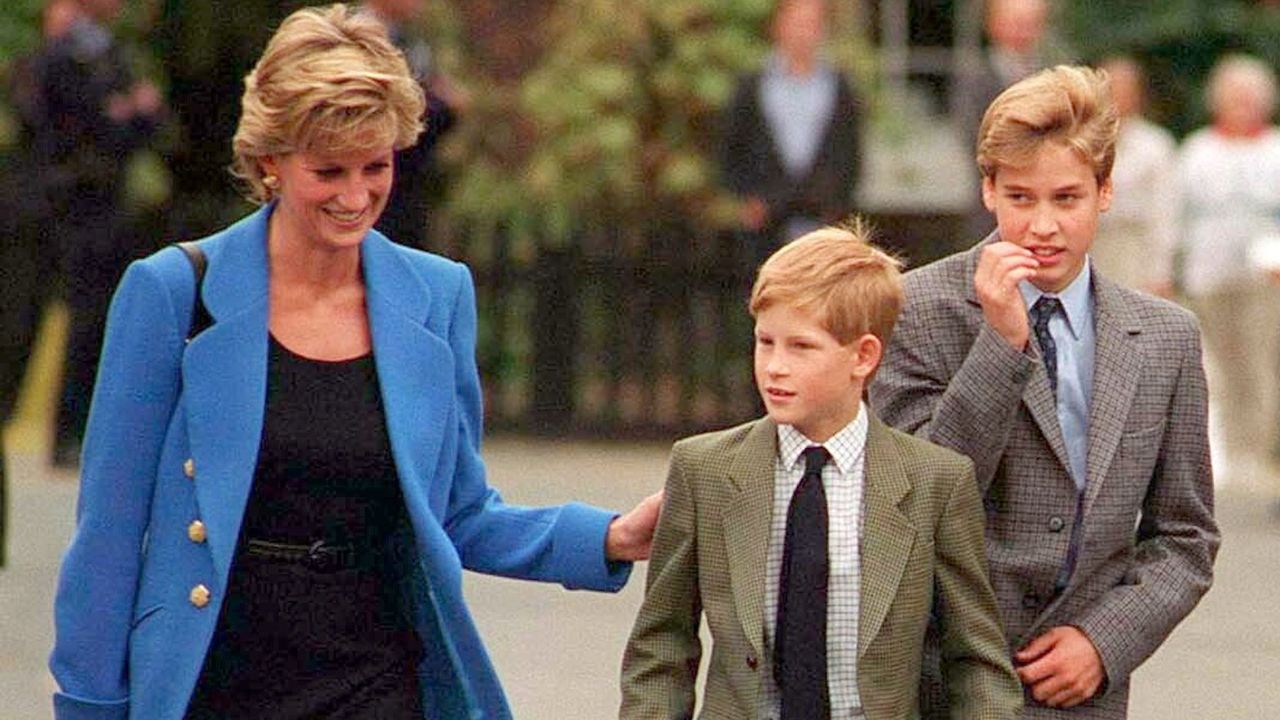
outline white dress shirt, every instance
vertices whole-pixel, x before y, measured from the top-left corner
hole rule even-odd
[[[1257,273],[1248,263],[1249,245],[1258,238],[1280,232],[1280,129],[1266,128],[1254,138],[1230,138],[1209,127],[1194,133],[1185,140],[1180,156],[1179,175],[1186,216],[1183,273],[1186,293],[1194,297],[1234,288],[1256,279]]]
[[[823,468],[822,478],[828,506],[828,534],[829,568],[827,632],[828,678],[832,720],[849,720],[863,717],[857,686],[858,625],[860,580],[860,548],[864,462],[868,423],[866,405],[861,403],[857,417],[824,443],[814,443],[791,425],[779,425],[778,430],[778,456],[775,463],[774,499],[766,573],[764,620],[766,652],[761,664],[761,684],[759,716],[762,720],[776,720],[780,712],[780,695],[773,676],[772,656],[787,513],[791,498],[804,473],[803,450],[814,445],[824,446],[833,458]]]
[[[1126,286],[1144,289],[1152,282],[1170,282],[1173,277],[1173,258],[1180,230],[1180,189],[1177,173],[1177,146],[1172,134],[1144,118],[1135,116],[1123,120],[1117,142],[1115,162],[1112,171],[1113,198],[1109,211],[1099,217],[1098,233],[1090,252],[1096,266],[1105,277]]]

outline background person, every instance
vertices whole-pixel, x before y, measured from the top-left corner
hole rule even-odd
[[[421,130],[423,93],[378,23],[339,5],[298,11],[283,23],[247,80],[235,146],[236,171],[264,207],[200,244],[209,265],[199,292],[213,324],[186,344],[195,291],[191,263],[173,247],[132,265],[116,294],[86,442],[75,534],[62,566],[56,602],[56,641],[50,665],[60,688],[53,701],[57,718],[109,715],[149,718],[492,717],[512,715],[463,598],[461,569],[556,582],[571,588],[616,590],[627,580],[629,561],[645,557],[661,496],[655,495],[625,517],[577,504],[537,509],[508,506],[487,483],[479,452],[481,417],[473,288],[465,266],[402,247],[371,230],[390,194],[393,150],[411,144]]]
[[[963,146],[973,142],[986,108],[1004,89],[1051,64],[1057,57],[1050,47],[1047,39],[1051,8],[1048,0],[985,0],[983,26],[987,44],[981,56],[961,73],[953,90],[952,107],[961,135]],[[980,237],[990,232],[994,225],[993,219],[976,194],[966,217],[966,230],[971,236]]]
[[[415,144],[396,152],[395,159],[396,180],[387,207],[377,225],[377,229],[396,241],[414,248],[428,250],[429,209],[433,198],[433,184],[438,172],[434,151],[439,139],[452,129],[458,117],[468,103],[468,99],[439,68],[433,60],[432,50],[425,40],[412,33],[406,26],[423,13],[427,0],[366,0],[363,7],[385,25],[391,41],[404,53],[411,72],[424,89],[427,103],[424,118],[424,131]]]
[[[1280,234],[1280,131],[1271,124],[1276,102],[1276,80],[1272,68],[1256,58],[1234,54],[1216,63],[1206,84],[1206,96],[1213,124],[1186,137],[1179,156],[1178,181],[1184,202],[1182,288],[1203,329],[1209,366],[1218,454],[1215,458],[1226,476],[1255,482],[1270,472],[1266,459],[1276,440],[1277,360],[1280,349],[1280,321],[1275,288],[1270,286],[1265,273],[1249,259],[1253,242]]]
[[[48,241],[45,231],[50,220],[43,182],[46,159],[36,148],[35,138],[48,121],[42,85],[52,44],[67,33],[80,11],[76,0],[53,0],[44,6],[41,19],[42,44],[36,51],[15,61],[10,69],[9,96],[16,111],[19,136],[14,148],[6,153],[0,168],[0,253],[0,428],[5,427],[13,414],[45,306],[62,287],[57,244]],[[4,443],[0,439],[0,567],[5,566],[8,517],[7,473]]]
[[[726,115],[721,162],[727,187],[742,200],[741,218],[746,277],[750,278],[760,263],[785,242],[824,225],[839,222],[852,211],[862,153],[860,143],[860,106],[845,76],[822,59],[819,52],[826,37],[829,8],[826,0],[779,0],[771,20],[773,48],[762,70],[741,78]]]
[[[148,81],[135,79],[123,53],[108,27],[121,13],[122,0],[79,0],[80,11],[63,36],[50,41],[38,87],[46,118],[33,139],[42,160],[41,179],[49,206],[50,225],[61,258],[70,323],[57,412],[52,462],[60,467],[76,466],[99,358],[110,295],[135,249],[120,220],[126,158],[155,132],[163,104],[158,89]]]
[[[1089,252],[1095,267],[1115,282],[1164,297],[1173,296],[1173,255],[1178,242],[1180,211],[1176,141],[1170,132],[1142,116],[1145,99],[1145,79],[1141,66],[1133,58],[1121,56],[1105,60],[1099,65],[1108,75],[1113,100],[1121,120],[1112,175],[1113,199],[1109,211],[1100,217],[1097,237]]]

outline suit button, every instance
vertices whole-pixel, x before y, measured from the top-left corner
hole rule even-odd
[[[197,584],[190,592],[189,599],[192,605],[198,608],[203,608],[208,605],[211,595],[209,590],[204,584]]]
[[[1056,533],[1061,532],[1065,526],[1065,522],[1063,518],[1059,516],[1052,516],[1048,523],[1048,527],[1051,532]]]
[[[752,655],[748,655],[746,658],[746,663],[749,668],[754,671],[758,668],[758,660],[756,656]]]
[[[199,520],[195,520],[188,526],[187,533],[190,540],[195,543],[204,543],[207,537],[205,524]]]
[[[195,467],[194,460],[188,457],[183,464],[183,471],[187,478],[195,479]]]
[[[1022,604],[1023,608],[1028,610],[1035,609],[1039,606],[1040,602],[1039,597],[1032,593],[1027,593],[1022,599]]]

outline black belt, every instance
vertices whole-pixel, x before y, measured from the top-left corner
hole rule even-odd
[[[257,559],[281,562],[297,563],[317,572],[331,572],[365,566],[369,563],[371,554],[367,548],[358,548],[351,543],[335,544],[322,540],[318,540],[308,545],[288,544],[262,540],[250,539],[244,543],[244,552]]]

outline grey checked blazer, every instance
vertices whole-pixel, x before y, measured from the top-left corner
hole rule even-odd
[[[889,428],[871,417],[865,457],[861,580],[857,670],[860,695],[867,720],[907,720],[916,716],[925,629],[932,609],[941,615],[944,666],[948,672],[955,719],[1014,720],[1022,703],[1021,691],[1006,654],[984,560],[980,502],[968,459]],[[656,532],[645,597],[623,658],[621,719],[674,720],[693,717],[695,681],[702,652],[698,631],[704,615],[713,639],[701,719],[706,720],[749,720],[756,717],[761,653],[766,653],[763,616],[767,551],[773,506],[778,427],[766,418],[742,426],[679,441],[673,450],[664,506]]]
[[[1057,625],[1073,625],[1086,632],[1101,654],[1108,680],[1099,695],[1075,709],[1060,712],[1028,701],[1026,718],[1125,718],[1130,673],[1158,647],[1208,590],[1220,537],[1213,515],[1213,485],[1207,438],[1207,399],[1198,328],[1192,315],[1171,303],[1121,287],[1092,272],[1096,328],[1095,367],[1088,430],[1087,477],[1077,538],[1080,555],[1065,590],[1055,593],[1055,579],[1066,561],[1077,512],[1077,498],[1047,376],[1034,342],[1025,353],[1014,350],[984,321],[973,283],[981,245],[906,274],[906,304],[870,392],[871,403],[887,423],[968,455],[973,460],[986,511],[988,560],[1010,649]]]

